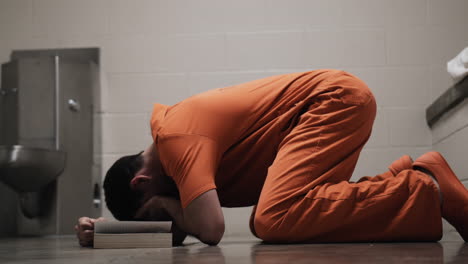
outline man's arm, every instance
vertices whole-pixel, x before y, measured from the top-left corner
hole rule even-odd
[[[146,214],[147,212],[158,208],[162,208],[166,210],[168,214],[172,217],[178,227],[189,234],[196,237],[204,243],[211,245],[215,245],[219,243],[224,233],[224,219],[216,190],[210,190],[201,195],[194,200],[183,210],[179,201],[168,197],[156,196],[152,198],[141,208],[137,214],[137,216]]]

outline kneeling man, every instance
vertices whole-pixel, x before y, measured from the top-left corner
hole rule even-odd
[[[318,70],[307,72],[279,75],[229,87],[212,90],[189,98],[173,106],[155,104],[150,122],[153,142],[145,151],[135,155],[122,157],[107,172],[104,187],[107,207],[118,220],[172,220],[181,232],[194,236],[205,243],[214,245],[220,241],[224,232],[224,220],[221,207],[237,207],[254,206],[250,221],[252,233],[264,241],[276,243],[392,241],[438,241],[442,235],[442,216],[455,226],[465,241],[468,241],[468,192],[454,174],[442,156],[436,152],[428,152],[414,161],[406,155],[391,164],[388,171],[374,177],[365,177],[356,182],[349,182],[361,150],[370,136],[376,112],[375,100],[369,88],[358,78],[346,72],[337,70]],[[76,228],[81,245],[91,245],[94,219],[81,218]]]

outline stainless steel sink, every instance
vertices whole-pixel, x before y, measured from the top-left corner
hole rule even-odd
[[[50,149],[32,148],[18,145],[8,146],[4,146],[0,145],[0,181],[13,188],[17,193],[37,192],[57,178],[61,173],[65,167],[66,153],[62,151]]]

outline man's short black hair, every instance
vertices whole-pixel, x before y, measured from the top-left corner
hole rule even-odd
[[[123,221],[126,220],[133,220],[136,213],[141,205],[142,193],[134,191],[130,188],[130,182],[138,171],[143,167],[143,158],[141,152],[137,154],[122,157],[115,162],[106,173],[106,175],[103,186],[105,195],[105,201],[108,208],[116,219]]]

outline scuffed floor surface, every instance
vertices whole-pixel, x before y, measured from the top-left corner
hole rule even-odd
[[[226,239],[216,247],[205,246],[192,240],[188,241],[185,246],[168,249],[106,249],[96,250],[88,248],[80,248],[73,236],[62,236],[58,237],[28,238],[6,238],[0,239],[0,263],[68,263],[159,263],[214,263],[218,264],[229,263],[279,263],[284,264],[317,263],[423,263],[468,263],[468,243],[458,242],[424,243],[383,243],[341,244],[277,245],[266,245],[257,240],[237,238]]]

